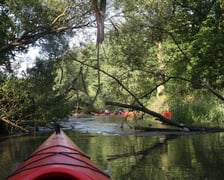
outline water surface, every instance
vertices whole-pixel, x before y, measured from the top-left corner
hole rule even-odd
[[[67,134],[102,170],[110,175],[113,180],[136,180],[141,179],[146,180],[150,179],[167,180],[173,179],[216,180],[223,179],[224,171],[224,133],[200,134],[176,136],[172,135],[139,133],[134,133],[133,130],[124,132],[120,129],[120,123],[116,121],[111,121],[104,120],[97,122],[89,119],[82,123],[79,121],[69,124],[74,126],[72,130],[64,130]],[[4,138],[0,138],[0,167],[1,171],[0,175],[0,179],[4,179],[8,175],[26,158],[51,134],[51,131],[34,136],[20,136]],[[92,122],[94,124],[92,128],[87,125]],[[109,123],[108,129],[104,126]]]

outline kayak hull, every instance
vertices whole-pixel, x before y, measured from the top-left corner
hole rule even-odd
[[[7,178],[7,180],[54,180],[60,179],[67,180],[77,180],[75,179],[84,180],[90,180],[94,179],[101,180],[106,180],[111,178],[101,171],[96,165],[96,164],[91,161],[88,156],[86,156],[74,142],[62,131],[59,134],[53,133],[33,154],[18,167],[14,173]]]

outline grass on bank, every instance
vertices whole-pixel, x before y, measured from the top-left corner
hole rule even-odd
[[[215,126],[223,127],[224,123],[224,103],[223,103],[216,99],[210,97],[204,96],[205,97],[195,98],[191,101],[177,101],[179,100],[174,101],[170,104],[170,108],[173,112],[173,119],[177,120],[179,122],[198,125]]]

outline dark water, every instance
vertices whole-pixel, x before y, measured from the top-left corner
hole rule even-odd
[[[84,121],[82,127],[79,122],[72,124],[77,126],[79,130],[65,130],[68,136],[104,171],[109,174],[113,180],[167,180],[185,179],[194,180],[220,180],[224,178],[224,133],[220,133],[193,135],[188,135],[180,136],[138,133],[120,133],[121,131],[117,129],[119,123],[114,123],[111,121],[104,124],[98,122],[94,124],[92,130]],[[34,136],[23,136],[11,137],[0,139],[0,179],[3,179],[12,172],[21,161],[29,156],[52,132],[48,132]],[[105,130],[108,125],[110,130]]]

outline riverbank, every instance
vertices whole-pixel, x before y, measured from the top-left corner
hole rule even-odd
[[[167,135],[187,135],[205,133],[223,132],[224,130],[223,128],[211,128],[207,130],[205,129],[195,129],[194,131],[190,131],[186,129],[177,128],[169,126],[153,119],[149,118],[145,120],[133,121],[125,121],[125,117],[111,116],[102,116],[80,115],[70,116],[67,120],[60,121],[60,125],[62,129],[66,130],[81,131],[79,132],[90,133],[108,134],[121,135],[140,135],[142,134],[150,136]],[[39,127],[37,131],[32,131],[29,133],[23,133],[18,131],[17,133],[9,135],[4,135],[0,136],[0,138],[5,138],[9,137],[25,135],[34,134],[39,134],[47,132],[51,132],[54,130],[54,126],[52,125],[47,127]]]

